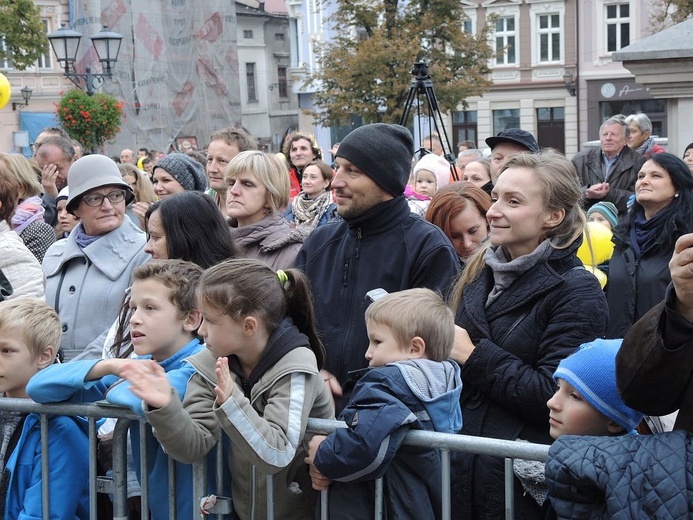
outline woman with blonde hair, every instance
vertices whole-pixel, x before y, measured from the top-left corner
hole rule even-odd
[[[0,161],[5,165],[9,172],[15,176],[20,186],[18,203],[10,220],[11,229],[17,233],[27,247],[40,263],[49,247],[55,242],[56,236],[52,226],[44,221],[44,209],[40,196],[42,192],[42,187],[40,181],[41,173],[36,164],[19,154],[11,154],[1,153]]]
[[[226,205],[228,217],[231,219],[232,235],[236,242],[244,248],[247,257],[261,260],[275,270],[291,267],[306,234],[298,230],[293,230],[283,216],[283,212],[289,202],[290,183],[286,166],[276,155],[254,150],[240,152],[229,163],[225,172],[227,188]]]
[[[486,215],[490,228],[489,239],[472,258],[456,285],[451,304],[456,313],[457,335],[452,357],[461,365],[464,388],[461,400],[464,422],[462,434],[550,444],[548,402],[554,391],[553,374],[560,360],[571,354],[579,345],[603,336],[606,330],[607,307],[605,297],[595,277],[584,268],[576,256],[585,224],[585,217],[581,207],[582,196],[575,169],[564,156],[541,154],[520,154],[509,160],[493,188],[491,206]],[[504,509],[504,480],[503,460],[494,456],[455,454],[453,482],[454,518],[502,518]],[[515,478],[515,516],[525,519],[539,518],[540,507]]]

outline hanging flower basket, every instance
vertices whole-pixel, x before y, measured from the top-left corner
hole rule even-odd
[[[73,139],[88,147],[94,145],[100,147],[106,142],[115,138],[120,131],[123,103],[118,101],[115,97],[107,94],[99,93],[90,96],[85,92],[75,89],[68,92],[63,96],[57,106],[57,116],[62,126]]]

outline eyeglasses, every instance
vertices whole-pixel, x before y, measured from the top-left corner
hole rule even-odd
[[[116,204],[124,201],[126,194],[126,190],[114,190],[104,195],[102,194],[89,194],[82,197],[81,201],[85,203],[87,206],[94,207],[100,207],[103,203],[106,198],[108,199],[111,204]]]

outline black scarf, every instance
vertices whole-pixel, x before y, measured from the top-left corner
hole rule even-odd
[[[633,215],[630,230],[630,241],[637,257],[640,257],[643,251],[645,251],[655,243],[664,229],[674,210],[674,205],[672,204],[662,210],[649,220],[646,220],[644,211],[640,211]]]

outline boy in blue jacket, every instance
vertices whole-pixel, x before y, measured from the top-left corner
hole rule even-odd
[[[139,358],[155,360],[164,368],[173,387],[182,400],[189,378],[196,371],[183,360],[204,348],[195,334],[201,322],[201,314],[197,308],[196,289],[203,269],[198,265],[180,260],[154,260],[134,269],[129,306],[129,325],[132,347]],[[143,417],[142,401],[131,392],[129,383],[120,378],[120,370],[129,358],[112,358],[100,360],[82,360],[54,366],[33,377],[27,388],[28,396],[40,403],[67,401],[92,402],[105,399],[110,403],[128,407]],[[150,515],[153,520],[168,520],[171,516],[168,510],[168,457],[153,435],[147,434]],[[175,462],[177,479],[176,498],[178,518],[190,518],[192,510],[192,466]],[[138,423],[132,423],[130,434],[135,470],[140,481],[140,431]],[[214,475],[214,459],[210,458],[210,475]]]
[[[348,425],[327,436],[314,436],[310,442],[306,462],[310,464],[313,487],[320,490],[329,489],[330,517],[361,519],[372,517],[374,508],[374,480],[384,476],[384,509],[386,518],[407,518],[415,514],[416,519],[436,519],[441,517],[442,493],[440,458],[437,450],[400,445],[410,429],[457,433],[463,424],[459,402],[462,385],[459,366],[448,360],[454,341],[454,316],[436,292],[421,288],[401,291],[380,298],[367,308],[366,317],[369,346],[365,356],[369,363],[369,368],[361,370],[350,401],[339,417]]]
[[[50,517],[65,520],[89,518],[88,469],[89,453],[86,421],[75,417],[51,416],[48,420],[48,452],[44,454],[41,447],[40,415],[33,413],[28,414],[12,411],[0,411],[0,518],[13,519],[25,519],[42,518],[42,481],[41,462],[44,455],[48,456],[50,494],[49,499]],[[27,398],[26,387],[30,377],[54,364],[62,333],[60,319],[53,309],[42,300],[20,299],[0,302],[0,392],[7,398]]]

